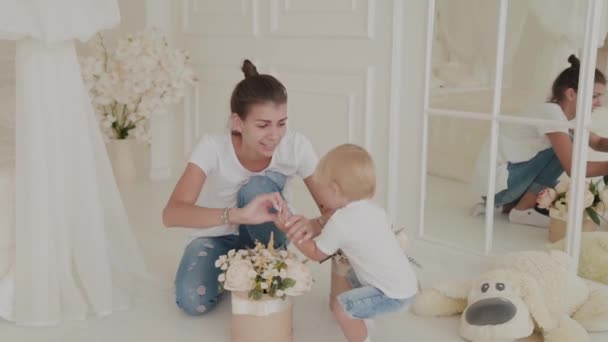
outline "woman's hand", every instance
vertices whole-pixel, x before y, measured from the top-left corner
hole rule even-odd
[[[300,215],[294,215],[287,219],[284,226],[289,239],[299,244],[307,241],[313,238],[318,235],[318,231],[316,222],[308,219]]]
[[[282,210],[280,209],[286,209],[286,205],[279,192],[261,194],[257,196],[243,208],[232,209],[228,214],[228,218],[229,222],[239,224],[260,224],[275,221]],[[275,212],[271,212],[273,208]]]

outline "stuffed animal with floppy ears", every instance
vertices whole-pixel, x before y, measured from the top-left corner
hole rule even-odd
[[[564,252],[553,250],[548,252],[536,251],[517,252],[498,257],[489,269],[474,279],[463,281],[451,281],[439,284],[418,294],[412,308],[413,313],[420,316],[444,316],[461,314],[460,325],[460,335],[467,340],[476,342],[487,341],[511,341],[530,336],[536,331],[540,332],[546,342],[581,342],[590,340],[588,332],[608,331],[608,288],[595,288],[577,275],[574,260]]]

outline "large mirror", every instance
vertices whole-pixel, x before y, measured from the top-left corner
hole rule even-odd
[[[492,254],[521,250],[542,249],[555,238],[550,236],[551,219],[548,208],[539,208],[537,192],[547,187],[554,187],[559,181],[569,179],[554,154],[551,160],[551,143],[545,133],[559,130],[567,132],[575,125],[571,117],[557,114],[561,109],[555,96],[554,81],[563,70],[578,63],[583,48],[586,2],[559,1],[559,10],[547,13],[545,1],[512,0],[507,2],[503,54],[497,59],[498,36],[500,20],[500,1],[465,0],[461,1],[436,0],[435,11],[427,120],[426,172],[423,235],[435,240],[474,251],[484,250]],[[534,185],[539,179],[530,179],[518,185],[525,190],[505,193],[508,181],[517,183],[517,173],[526,175],[532,172],[526,169],[526,162],[558,163],[550,181]],[[491,183],[496,203],[486,237],[485,196]],[[608,113],[599,106],[593,113],[592,130],[601,131],[603,122],[608,123]],[[490,144],[493,139],[497,142],[496,178],[489,182]],[[598,68],[607,65],[608,50],[603,43],[598,45]],[[608,160],[608,153],[592,152],[589,159]],[[493,119],[499,128],[494,138],[490,133]],[[496,80],[500,80],[500,91],[496,100],[494,89]],[[600,37],[606,37],[605,25],[601,24]],[[500,102],[494,119],[493,114],[495,100]]]
[[[485,222],[472,213],[475,208],[473,204],[481,200],[476,191],[473,179],[474,172],[480,156],[482,144],[488,137],[490,133],[490,122],[486,120],[463,119],[446,116],[430,116],[429,121],[425,208],[424,217],[425,235],[435,240],[469,250],[483,251],[485,236]],[[481,159],[488,159],[486,155]]]

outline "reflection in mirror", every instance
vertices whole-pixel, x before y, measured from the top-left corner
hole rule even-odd
[[[464,0],[460,1],[444,0],[438,0],[435,4],[435,11],[434,32],[432,51],[432,68],[430,84],[431,108],[447,109],[463,111],[490,112],[492,107],[493,84],[496,49],[496,38],[499,0]],[[471,13],[483,13],[485,14],[472,16]]]
[[[430,95],[432,108],[460,110],[488,113],[492,108],[493,91],[496,63],[496,55],[500,0],[436,0],[435,11]],[[569,66],[568,57],[583,48],[583,43],[586,2],[572,1],[559,1],[560,11],[548,11],[544,1],[510,0],[507,7],[505,42],[502,67],[503,71],[501,114],[520,113],[523,108],[531,104],[545,101],[550,95],[551,84],[560,71]],[[600,37],[606,37],[605,28]]]
[[[501,123],[499,127],[495,195],[495,214],[493,233],[494,252],[502,252],[531,249],[543,249],[547,243],[556,242],[564,238],[566,234],[565,228],[568,215],[568,204],[569,178],[564,166],[570,164],[572,159],[572,133],[565,125],[568,119],[557,120],[560,116],[564,117],[568,107],[553,103],[545,103],[533,107],[528,111],[538,116],[551,117],[557,124],[533,125],[529,124]],[[607,211],[602,198],[608,201],[608,190],[603,192],[605,185],[603,176],[608,174],[608,140],[601,138],[606,132],[608,114],[605,110],[599,109],[594,112],[592,125],[594,132],[589,144],[599,150],[590,152],[587,174],[584,220],[582,226],[583,231],[594,231],[606,224]],[[478,171],[482,178],[488,171],[489,164],[481,162]],[[481,155],[489,144],[485,143]],[[485,193],[484,187],[478,193]],[[605,148],[603,142],[607,143]]]
[[[566,1],[561,1],[555,5],[561,9],[556,11],[547,10],[546,4],[538,1],[518,0],[511,0],[508,4],[508,12],[505,42],[503,92],[508,95],[507,101],[503,100],[501,114],[522,114],[521,109],[537,103],[547,101],[551,96],[551,84],[560,72],[571,65],[568,61],[568,57],[582,48],[585,40],[578,38],[584,36],[585,10],[586,2]]]
[[[462,248],[478,252],[483,251],[485,235],[485,222],[471,215],[472,203],[478,201],[472,190],[472,176],[480,150],[481,143],[488,138],[490,131],[490,121],[477,120],[439,116],[430,116],[429,120],[426,189],[426,196],[424,220],[425,235],[430,238]]]
[[[608,285],[608,237],[608,190],[604,177],[596,176],[587,178],[589,192],[586,197],[587,204],[591,203],[590,207],[585,209],[580,245],[579,264],[579,275],[592,281]],[[594,110],[591,117],[591,127],[590,132],[592,136],[588,156],[587,173],[590,174],[594,163],[608,162],[608,154],[593,143],[594,139],[602,142],[596,137],[608,137],[608,110],[602,106]],[[565,251],[566,244],[563,238],[561,223],[553,218],[550,228],[554,233],[552,237],[555,242],[549,247]],[[593,147],[600,149],[596,151]]]
[[[550,224],[550,219],[547,206],[537,204],[540,192],[547,188],[553,188],[564,173],[559,159],[553,150],[547,133],[562,132],[568,141],[568,128],[561,126],[537,126],[528,124],[502,123],[499,126],[495,186],[493,190],[495,204],[493,232],[493,252],[498,253],[535,249],[543,249],[548,242],[548,228]],[[489,175],[490,162],[480,157],[476,174],[480,181]],[[487,184],[479,183],[477,189],[478,196],[485,196],[487,189]],[[482,147],[482,157],[489,146],[489,138]],[[537,110],[549,110],[553,108],[549,106]]]

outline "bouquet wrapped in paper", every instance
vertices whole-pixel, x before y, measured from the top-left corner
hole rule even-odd
[[[290,297],[301,295],[310,291],[314,280],[309,269],[305,264],[298,260],[294,254],[284,250],[274,250],[273,245],[273,235],[266,247],[259,241],[253,249],[245,250],[230,250],[227,255],[220,256],[215,265],[222,270],[219,279],[221,289],[232,291],[232,318],[231,337],[233,342],[288,342],[293,340],[292,318],[293,304]]]
[[[565,236],[570,196],[569,188],[570,186],[569,180],[562,180],[553,188],[546,188],[539,193],[537,199],[537,204],[539,208],[549,210],[549,215],[551,218],[551,224],[549,230],[549,241],[554,242],[559,241]],[[584,196],[584,209],[582,231],[595,231],[601,224],[601,219],[605,220],[606,209],[608,206],[608,189],[606,185],[607,178],[596,181],[587,180]]]

